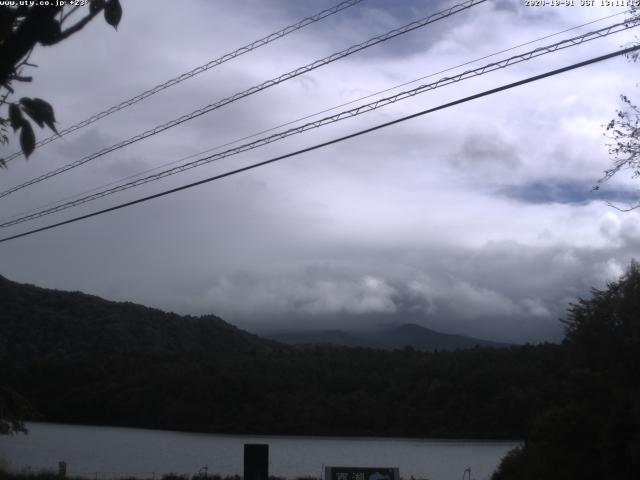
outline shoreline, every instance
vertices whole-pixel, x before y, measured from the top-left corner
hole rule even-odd
[[[247,437],[266,438],[311,439],[322,440],[335,439],[372,441],[378,439],[403,441],[412,440],[443,442],[462,442],[467,443],[476,441],[484,443],[523,442],[525,438],[513,436],[429,436],[420,436],[385,434],[348,434],[332,433],[322,434],[314,433],[310,434],[286,433],[226,432],[216,432],[199,429],[173,429],[161,427],[115,424],[83,423],[49,420],[27,421],[25,425],[29,431],[29,425],[35,424],[93,428],[133,429],[157,432],[167,432],[184,434],[207,435],[221,437]]]

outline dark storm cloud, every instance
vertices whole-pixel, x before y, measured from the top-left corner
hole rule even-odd
[[[259,330],[274,326],[302,328],[361,328],[376,322],[397,323],[416,322],[428,327],[452,333],[465,332],[471,335],[518,342],[560,338],[563,326],[556,320],[563,317],[570,302],[588,294],[592,287],[601,287],[621,273],[625,266],[618,258],[630,261],[640,242],[640,232],[637,223],[616,231],[610,239],[615,246],[602,248],[557,246],[535,247],[514,242],[495,242],[478,249],[464,250],[444,246],[420,251],[366,253],[360,249],[341,253],[348,261],[330,257],[293,268],[275,265],[260,274],[246,271],[219,277],[206,293],[202,309],[207,310],[206,304],[233,306],[223,314]],[[270,320],[263,323],[254,320],[261,316]],[[602,228],[610,228],[604,221]]]

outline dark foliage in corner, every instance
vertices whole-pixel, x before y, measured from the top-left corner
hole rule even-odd
[[[593,290],[591,299],[582,299],[570,306],[566,323],[566,339],[563,346],[567,353],[567,372],[562,401],[541,413],[533,424],[527,436],[524,446],[507,456],[492,480],[515,480],[567,478],[620,480],[631,478],[640,470],[640,344],[640,268],[633,262],[621,280],[609,284],[607,290]]]
[[[592,189],[599,190],[603,184],[623,170],[631,171],[632,176],[636,178],[640,176],[640,138],[638,134],[640,123],[640,108],[625,95],[619,95],[623,106],[618,109],[615,116],[606,126],[605,136],[609,141],[607,145],[613,166],[605,170],[603,176]],[[637,19],[640,12],[640,5],[635,2],[629,2],[630,19]],[[637,62],[640,57],[640,52],[636,50],[626,55],[628,60]],[[609,205],[621,211],[629,211],[640,207],[640,202],[636,203],[625,208],[621,208],[612,204]]]
[[[26,5],[30,2],[14,2],[16,5],[0,5],[0,108],[7,107],[7,113],[0,113],[0,144],[6,144],[9,140],[9,125],[12,129],[14,134],[18,134],[21,149],[25,157],[30,157],[36,146],[36,137],[30,119],[41,128],[47,127],[56,133],[54,110],[48,102],[40,98],[22,98],[16,102],[10,102],[9,97],[15,94],[13,82],[30,82],[33,78],[23,74],[23,70],[37,66],[29,63],[30,54],[36,46],[51,46],[57,44],[83,29],[95,16],[102,12],[107,23],[117,29],[122,17],[122,10],[119,0],[89,0],[84,15],[70,24],[70,18],[82,7],[67,5],[55,5],[53,1],[46,5]],[[0,167],[6,168],[6,162],[0,158]]]

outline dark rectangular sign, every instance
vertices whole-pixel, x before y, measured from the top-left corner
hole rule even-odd
[[[244,444],[244,480],[268,480],[269,452],[269,448],[268,444]]]
[[[369,467],[325,467],[325,476],[324,480],[399,480],[399,472],[398,468],[381,467],[377,468]]]

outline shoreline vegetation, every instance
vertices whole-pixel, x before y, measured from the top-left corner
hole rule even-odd
[[[179,474],[175,473],[161,474],[152,474],[146,477],[128,475],[115,472],[88,472],[83,475],[66,475],[62,477],[51,471],[44,470],[37,472],[26,471],[14,472],[8,470],[0,469],[0,480],[97,480],[184,480],[243,480],[243,477],[239,475],[223,476],[216,474]],[[269,476],[269,480],[323,480],[316,477],[299,477],[289,478],[274,476]],[[429,480],[427,479],[413,479],[413,476],[411,480]]]
[[[235,436],[262,437],[266,440],[270,438],[336,438],[348,440],[353,439],[386,439],[436,441],[457,442],[471,442],[475,441],[482,442],[524,442],[524,436],[494,436],[484,435],[466,437],[453,435],[445,436],[406,435],[378,434],[346,434],[324,433],[313,434],[297,433],[277,433],[248,431],[244,432],[225,432],[204,430],[198,429],[196,425],[191,429],[173,429],[161,427],[131,425],[127,424],[77,422],[46,419],[33,419],[25,423],[26,432],[21,432],[14,435],[29,434],[29,424],[52,424],[85,427],[108,428],[128,428],[155,431],[203,434],[222,436]]]
[[[66,475],[62,477],[57,474],[50,471],[44,470],[37,472],[24,471],[18,472],[14,472],[6,470],[0,467],[0,480],[243,480],[242,475],[232,475],[222,476],[218,474],[201,473],[193,474],[179,474],[175,473],[161,474],[152,474],[146,477],[127,475],[121,475],[115,472],[88,472],[84,475]],[[269,476],[268,480],[323,480],[320,478],[311,476],[291,477]],[[409,478],[400,477],[400,480],[430,480],[427,478],[418,478],[413,476]]]

